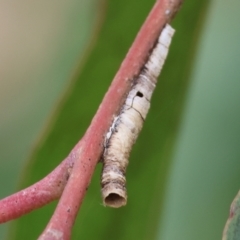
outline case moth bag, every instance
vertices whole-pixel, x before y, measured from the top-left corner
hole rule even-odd
[[[175,30],[171,26],[167,24],[162,31],[155,46],[152,51],[147,62],[143,67],[143,69],[135,80],[133,85],[118,116],[114,120],[105,138],[105,143],[103,157],[103,167],[101,181],[102,190],[101,191],[104,205],[117,208],[126,205],[127,200],[126,183],[125,173],[131,149],[137,138],[141,130],[149,109],[151,97],[156,85],[158,77],[162,68],[168,53],[168,49]]]

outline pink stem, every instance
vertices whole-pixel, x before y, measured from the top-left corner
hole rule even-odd
[[[141,29],[115,77],[112,83],[88,129],[82,140],[82,144],[77,144],[71,153],[76,157],[76,161],[69,179],[58,205],[49,223],[39,239],[43,240],[70,239],[72,226],[73,226],[78,210],[83,200],[87,188],[89,184],[96,165],[97,164],[102,153],[104,137],[113,119],[114,115],[118,113],[131,86],[133,78],[139,73],[141,68],[145,62],[151,49],[165,24],[170,21],[178,9],[182,1],[183,0],[160,0],[157,1]]]
[[[59,166],[44,178],[38,182],[29,187],[18,192],[5,198],[0,201],[0,223],[3,223],[21,216],[32,211],[33,210],[41,207],[54,200],[58,199],[61,195],[64,188],[68,180],[73,164],[73,160],[70,155],[59,165]]]

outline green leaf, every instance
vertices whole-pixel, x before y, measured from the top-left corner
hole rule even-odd
[[[225,227],[222,240],[236,240],[240,239],[240,193],[239,191],[233,202],[231,205],[230,215]]]
[[[202,24],[208,0],[192,2],[187,1],[178,15],[173,25],[177,32],[176,32],[167,62],[161,75],[153,101],[151,109],[142,132],[135,146],[131,155],[129,168],[127,172],[128,202],[127,206],[120,209],[113,209],[102,207],[99,182],[101,166],[98,165],[75,225],[72,239],[155,239],[158,229],[158,222],[162,209],[162,204],[165,188],[165,180],[171,164],[171,157],[181,114],[185,95],[189,82],[189,75],[192,66],[193,58]],[[140,27],[154,3],[154,1],[113,1],[108,2],[106,17],[96,42],[87,60],[81,69],[81,73],[74,81],[60,104],[44,138],[35,150],[23,175],[23,179],[20,188],[28,186],[46,175],[65,157],[81,137],[89,124],[121,62],[126,54]],[[56,202],[20,218],[13,223],[10,229],[11,233],[9,239],[36,239],[45,227],[53,212]]]
[[[240,150],[239,146],[240,138],[240,110],[239,106],[240,98],[240,70],[239,66],[240,58],[240,50],[239,46],[240,36],[240,30],[238,26],[240,16],[237,12],[240,6],[240,1],[225,2],[221,1],[212,1],[200,41],[196,64],[193,69],[192,80],[187,99],[180,129],[177,139],[171,166],[167,180],[167,186],[164,198],[164,205],[160,223],[158,239],[166,240],[179,239],[184,240],[221,239],[224,225],[228,216],[229,208],[233,198],[239,189]]]

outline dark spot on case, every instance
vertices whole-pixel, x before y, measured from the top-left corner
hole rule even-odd
[[[136,96],[141,97],[143,97],[143,93],[142,93],[138,91],[136,94]]]

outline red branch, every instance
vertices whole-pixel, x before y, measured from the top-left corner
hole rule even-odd
[[[26,189],[19,192],[0,201],[0,223],[18,217],[55,199],[61,197],[57,207],[49,223],[39,239],[44,240],[70,239],[72,226],[73,226],[78,210],[82,202],[96,165],[98,162],[103,150],[103,145],[104,137],[110,126],[114,117],[119,111],[130,89],[134,76],[138,75],[142,67],[146,61],[151,50],[165,24],[171,20],[179,8],[183,0],[158,0],[149,15],[142,27],[114,79],[87,131],[84,136],[74,148],[66,159],[52,172],[42,180]]]
[[[141,29],[115,77],[87,131],[82,140],[83,144],[77,149],[79,157],[76,161],[69,180],[57,207],[48,225],[39,239],[43,240],[70,239],[72,226],[73,226],[78,210],[83,200],[87,188],[89,184],[96,165],[101,155],[103,148],[103,140],[106,133],[107,132],[115,114],[119,112],[126,95],[129,91],[133,78],[139,73],[141,68],[147,59],[148,55],[165,24],[169,22],[180,6],[181,0],[161,0],[157,1]]]
[[[72,168],[75,160],[73,154],[69,154],[69,156],[61,162],[56,169],[55,169],[49,174],[41,180],[27,188],[5,198],[0,201],[0,223],[3,223],[21,216],[45,205],[52,201],[57,199],[60,197],[67,182]]]

